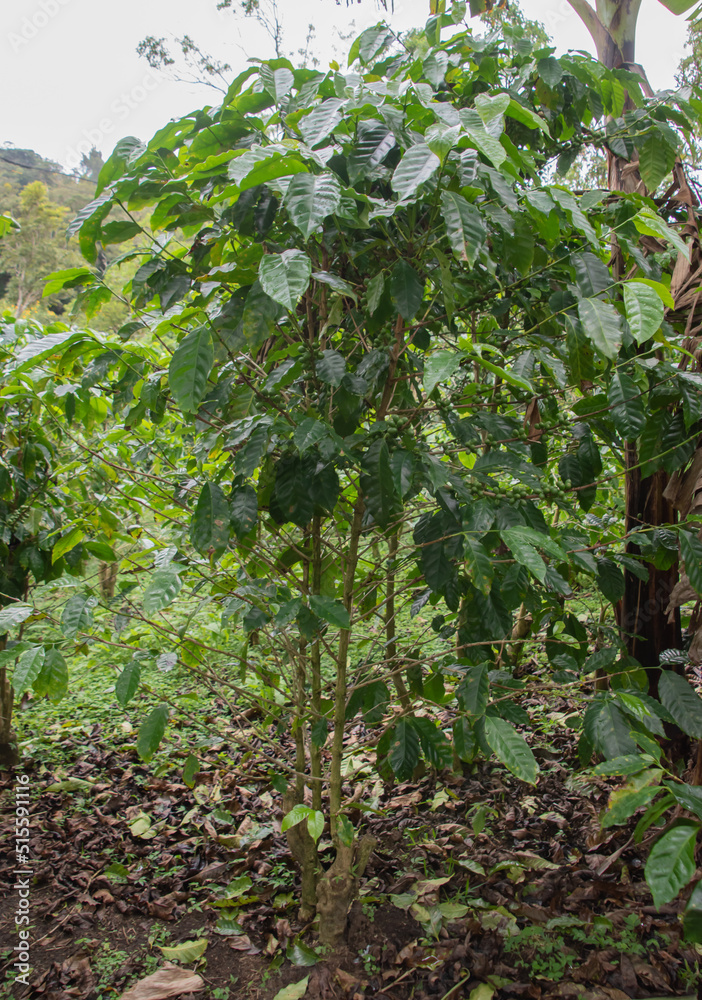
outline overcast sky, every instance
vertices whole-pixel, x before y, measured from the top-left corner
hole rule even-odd
[[[216,91],[158,77],[134,52],[139,41],[147,35],[168,36],[188,34],[205,50],[240,72],[249,56],[272,56],[270,40],[256,24],[216,9],[216,0],[0,0],[0,144],[30,148],[71,168],[79,163],[81,150],[95,144],[106,156],[124,134],[147,139],[166,122],[206,103],[218,103]],[[373,0],[347,8],[329,0],[279,0],[284,27],[285,50],[295,52],[304,45],[307,25],[313,23],[317,32],[313,48],[325,68],[330,58],[340,57],[350,43],[339,38],[339,31],[357,33],[381,17]],[[654,90],[674,85],[674,74],[684,48],[686,26],[684,18],[675,18],[655,0],[643,0],[639,20],[637,58],[646,68]],[[528,16],[543,21],[560,53],[570,48],[593,49],[588,34],[565,0],[522,0],[522,8]],[[396,0],[391,22],[399,31],[422,24],[426,18],[429,0]]]

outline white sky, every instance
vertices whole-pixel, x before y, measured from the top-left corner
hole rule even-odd
[[[272,56],[270,41],[260,28],[248,20],[235,19],[230,11],[216,11],[216,0],[0,0],[0,142],[32,149],[71,168],[79,163],[81,147],[97,146],[106,157],[120,138],[131,134],[147,140],[163,123],[207,103],[219,103],[215,90],[158,78],[135,53],[136,44],[147,35],[163,36],[188,34],[206,51],[240,71],[249,56]],[[350,43],[340,41],[337,30],[348,31],[355,21],[354,35],[382,17],[373,0],[347,8],[330,0],[278,0],[284,25],[286,50],[292,52],[303,46],[309,22],[316,28],[315,53],[327,64],[330,58],[340,58]],[[672,86],[674,74],[684,48],[686,26],[684,18],[675,18],[655,0],[643,0],[639,21],[637,58],[646,68],[654,89]],[[590,37],[565,0],[521,0],[524,13],[545,23],[560,53],[570,48],[592,49]],[[395,14],[387,17],[398,30],[419,26],[426,20],[429,0],[395,0]]]

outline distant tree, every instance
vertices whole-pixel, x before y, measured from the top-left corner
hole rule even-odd
[[[97,183],[100,171],[105,163],[100,152],[96,147],[92,147],[89,153],[82,155],[81,162],[77,170],[77,175],[94,183]]]
[[[41,299],[45,277],[51,272],[60,268],[69,267],[79,259],[75,251],[66,247],[65,236],[66,217],[70,209],[56,203],[49,198],[47,185],[40,181],[33,181],[22,189],[14,214],[20,226],[19,230],[12,230],[0,247],[0,273],[5,274],[5,295],[18,318]],[[57,297],[53,304],[61,312],[60,301]]]

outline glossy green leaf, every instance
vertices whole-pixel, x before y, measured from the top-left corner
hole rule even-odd
[[[399,720],[393,731],[391,744],[388,757],[390,765],[399,781],[405,781],[410,779],[415,768],[419,762],[419,739],[417,733],[408,720],[403,718]]]
[[[424,368],[423,383],[426,394],[429,395],[438,384],[447,380],[457,371],[464,357],[460,351],[438,351],[427,358]]]
[[[489,695],[489,686],[488,669],[485,663],[477,666],[468,667],[457,689],[457,695],[461,708],[471,716],[477,719],[484,715],[487,707]]]
[[[386,125],[374,120],[366,123],[359,121],[358,130],[358,138],[348,158],[348,166],[349,178],[352,184],[359,179],[377,168],[396,144],[396,138]]]
[[[517,529],[507,529],[501,532],[502,539],[509,547],[518,563],[526,567],[542,584],[546,580],[547,567],[542,558],[530,542],[524,539]]]
[[[610,385],[608,399],[609,404],[612,408],[612,415],[617,431],[624,440],[635,440],[641,432],[645,423],[646,417],[641,391],[635,382],[628,376],[620,372],[615,372]]]
[[[45,658],[45,651],[43,646],[37,646],[26,651],[21,655],[12,675],[12,685],[17,698],[31,687],[40,674]]]
[[[337,819],[337,834],[341,843],[348,847],[352,847],[355,839],[355,833],[353,825],[349,819],[345,815],[340,815]]]
[[[665,707],[679,727],[690,736],[698,740],[702,739],[702,699],[685,678],[670,670],[662,670],[659,680],[659,695],[661,703]]]
[[[59,649],[51,648],[46,651],[43,665],[40,673],[33,685],[35,693],[41,697],[47,696],[52,703],[58,703],[68,692],[68,668],[65,660]]]
[[[220,553],[225,550],[228,544],[230,535],[230,509],[220,486],[208,481],[204,485],[198,498],[190,524],[190,540],[197,551],[203,554],[214,553]]]
[[[303,252],[292,249],[279,254],[270,254],[263,257],[259,270],[259,280],[262,288],[267,295],[290,311],[294,310],[300,298],[308,287],[312,270],[311,259]]]
[[[632,335],[639,346],[651,339],[659,329],[663,321],[665,308],[661,297],[655,289],[647,284],[637,281],[623,283],[623,294],[626,316]]]
[[[658,839],[651,849],[645,868],[645,876],[652,893],[654,906],[658,909],[675,898],[678,894],[691,880],[695,873],[694,850],[700,824],[685,820],[678,822]]]
[[[702,787],[669,781],[666,785],[676,801],[686,809],[694,814],[698,819],[702,820]]]
[[[536,784],[539,771],[539,766],[530,748],[524,739],[509,722],[499,717],[487,716],[485,720],[485,739],[497,757],[517,778],[531,784]]]
[[[327,384],[335,387],[339,386],[346,372],[346,362],[344,357],[338,352],[334,350],[328,349],[323,351],[320,359],[316,364],[316,373],[321,380]]]
[[[21,602],[17,602],[0,609],[0,634],[2,634],[12,627],[20,624],[24,622],[33,614],[34,610],[32,606]]]
[[[310,604],[312,609],[317,616],[332,625],[339,628],[346,629],[350,628],[350,618],[349,613],[340,601],[332,598],[318,595],[311,595],[310,600]]]
[[[292,222],[301,232],[306,240],[319,229],[326,218],[338,210],[341,202],[341,188],[335,175],[328,172],[319,175],[305,174],[297,174],[290,183],[285,199],[285,203]]]
[[[78,545],[85,536],[85,532],[78,526],[73,526],[66,534],[62,536],[56,541],[52,550],[52,564],[56,562]]]
[[[197,961],[204,955],[209,943],[205,937],[201,939],[184,941],[172,946],[158,946],[166,960],[186,964],[190,964]]]
[[[339,99],[330,98],[314,107],[310,113],[299,120],[298,126],[307,145],[313,148],[330,134],[342,118],[341,109],[344,105]]]
[[[441,198],[441,210],[444,220],[449,241],[456,257],[473,265],[486,238],[486,231],[482,216],[479,210],[459,194],[451,191],[443,191]]]
[[[256,523],[258,514],[258,499],[255,489],[250,484],[236,489],[232,492],[229,506],[230,510],[231,523],[238,538],[242,538],[252,530]]]
[[[652,195],[664,179],[671,171],[675,163],[676,155],[676,150],[659,136],[653,133],[642,143],[638,150],[639,154],[639,168],[643,181]]]
[[[465,539],[464,555],[466,567],[472,584],[475,588],[487,596],[490,591],[494,575],[494,566],[489,554],[481,542],[468,534]]]
[[[454,749],[459,759],[467,763],[471,763],[475,756],[477,748],[475,736],[470,721],[464,717],[460,717],[454,720],[452,729]]]
[[[610,700],[599,700],[590,704],[586,710],[583,725],[584,733],[592,746],[607,759],[612,759],[631,754],[637,751],[636,745],[631,736],[631,727],[620,709]]]
[[[276,104],[280,104],[284,97],[289,94],[294,84],[294,75],[292,71],[286,67],[274,69],[263,62],[260,69],[260,75],[261,81],[265,89],[274,99]]]
[[[421,305],[424,293],[424,283],[417,271],[406,261],[400,259],[393,269],[390,276],[390,293],[394,304],[397,310],[404,319],[409,320],[415,316]]]
[[[97,603],[97,599],[85,594],[74,594],[66,603],[61,618],[61,631],[68,638],[74,638],[79,631],[85,631],[91,627],[93,619],[93,609]]]
[[[204,397],[210,372],[214,361],[214,353],[210,331],[203,325],[189,334],[180,343],[173,354],[169,367],[168,382],[177,406],[185,413],[191,413],[197,410]]]
[[[440,166],[440,159],[425,143],[421,142],[412,146],[407,150],[393,173],[392,182],[392,188],[401,200],[411,199],[417,192],[420,185],[431,178]]]
[[[140,726],[137,741],[137,752],[142,759],[147,762],[151,760],[159,746],[164,735],[169,715],[169,710],[167,704],[160,704],[154,708]]]
[[[361,477],[361,486],[363,490],[366,505],[376,522],[382,528],[386,528],[398,511],[398,499],[395,488],[387,442],[383,439],[374,442],[364,456],[362,462],[364,473]]]
[[[175,599],[182,587],[182,581],[176,572],[163,570],[155,572],[144,591],[143,602],[144,615],[151,616],[169,606]]]
[[[309,974],[297,983],[292,983],[280,989],[272,1000],[301,1000],[307,991],[309,980]]]
[[[689,260],[690,256],[690,246],[684,242],[675,229],[667,224],[665,220],[648,207],[640,210],[632,220],[638,231],[646,235],[652,235],[670,243]]]
[[[189,754],[183,766],[182,776],[184,784],[189,788],[194,788],[195,784],[195,777],[200,768],[199,761],[195,755]]]
[[[617,356],[622,340],[622,335],[620,315],[612,305],[603,302],[597,298],[581,299],[578,303],[578,314],[585,333],[597,351],[610,360]]]
[[[136,660],[132,660],[126,666],[119,675],[115,687],[115,693],[117,700],[122,707],[125,707],[137,691],[140,682],[141,674],[141,668],[140,663]]]

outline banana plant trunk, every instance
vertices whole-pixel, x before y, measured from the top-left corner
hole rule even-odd
[[[617,610],[618,622],[629,652],[648,672],[650,693],[657,695],[660,657],[663,650],[681,648],[681,629],[678,609],[669,619],[665,612],[670,594],[678,579],[678,565],[663,570],[647,562],[648,580],[644,582],[627,569],[625,573],[625,592]],[[599,60],[609,69],[625,68],[642,76],[644,92],[651,93],[644,69],[635,62],[635,42],[637,21],[641,0],[598,0],[594,9],[587,0],[569,0],[570,4],[586,25],[596,45]],[[642,479],[635,441],[625,443],[626,466],[625,477],[625,526],[627,535],[638,529],[654,529],[675,522],[676,512],[665,494],[669,476],[661,470]],[[608,186],[611,191],[647,193],[636,162],[630,162],[608,151]],[[623,278],[615,247],[614,260],[615,278]],[[632,555],[639,555],[638,547],[629,540],[626,551]],[[628,100],[624,110],[630,110],[633,106]]]

